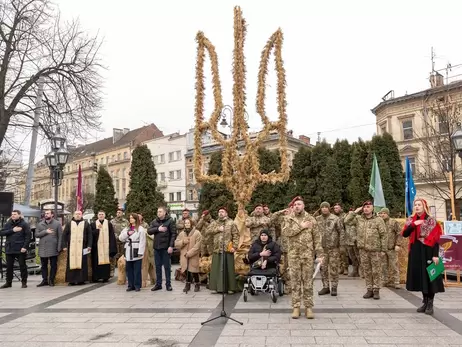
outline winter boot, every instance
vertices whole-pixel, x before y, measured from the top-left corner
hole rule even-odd
[[[191,283],[189,282],[188,281],[185,285],[184,290],[183,288],[183,292],[187,293],[188,292],[190,291],[191,287]]]
[[[348,277],[358,277],[358,270],[356,266],[353,266],[352,268],[352,272],[348,274]]]
[[[425,311],[425,314],[429,315],[433,315],[434,311],[433,307],[433,303],[434,299],[430,299],[429,297]]]
[[[293,308],[292,317],[291,315],[292,319],[298,319],[300,316],[300,309],[299,307],[295,307]]]
[[[343,271],[343,275],[348,275],[349,273],[349,271],[348,266],[344,268]]]
[[[423,305],[418,308],[417,307],[417,312],[420,313],[424,313],[426,311],[428,302],[428,297],[426,296],[424,296],[422,301]]]
[[[320,296],[330,294],[330,289],[328,288],[324,288],[318,292],[318,296],[319,294]]]
[[[305,315],[307,319],[314,319],[314,314],[312,310],[312,308],[305,308]]]
[[[369,299],[373,297],[373,291],[370,289],[368,289],[366,293],[366,294],[363,295],[364,300],[365,299]]]
[[[331,296],[337,296],[337,287],[332,287],[331,294]]]
[[[0,289],[3,289],[12,287],[12,282],[6,282],[5,284],[0,287]]]
[[[200,290],[200,284],[198,283],[196,283],[194,288],[194,292],[199,292]]]
[[[380,298],[379,289],[374,289],[373,292],[373,299],[375,300],[379,300]]]

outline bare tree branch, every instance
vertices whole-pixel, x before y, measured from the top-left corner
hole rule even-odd
[[[44,94],[40,120],[40,126],[49,132],[58,124],[65,133],[72,138],[82,138],[85,133],[82,129],[100,129],[100,117],[102,80],[100,72],[103,67],[99,58],[99,52],[102,42],[98,36],[89,36],[81,29],[78,21],[62,22],[58,10],[47,0],[6,0],[0,6],[0,147],[5,139],[8,130],[15,127],[29,127],[34,119],[35,101],[39,80],[44,79]]]

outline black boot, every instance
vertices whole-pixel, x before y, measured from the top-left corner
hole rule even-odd
[[[187,293],[188,292],[190,291],[191,287],[191,283],[189,282],[188,281],[185,285],[184,290],[183,288],[183,292]]]
[[[429,315],[433,315],[434,311],[433,307],[433,303],[434,299],[432,298],[428,298],[428,300],[427,305],[425,310],[425,314]]]
[[[200,290],[200,284],[198,283],[196,283],[194,288],[194,292],[199,292]]]
[[[12,282],[6,282],[5,284],[0,287],[0,289],[3,289],[12,287]]]
[[[27,288],[27,282],[26,281],[22,281],[22,285],[21,288]]]
[[[41,287],[46,286],[49,284],[47,280],[42,280],[41,283],[38,284],[37,287]]]
[[[426,310],[428,302],[428,298],[425,294],[423,297],[422,306],[420,306],[417,310],[418,313],[424,313]]]

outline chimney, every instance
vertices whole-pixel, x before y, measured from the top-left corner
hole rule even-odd
[[[433,72],[435,73],[430,76],[431,89],[432,88],[440,87],[444,85],[444,77],[440,74],[437,72]]]
[[[122,138],[124,134],[122,129],[114,128],[113,129],[113,144],[114,144]]]
[[[300,135],[299,138],[299,140],[303,142],[308,145],[310,145],[310,138],[304,135]]]
[[[293,137],[293,130],[289,130],[287,133],[288,136]]]
[[[131,130],[128,128],[124,128],[123,131],[123,135],[125,135]]]

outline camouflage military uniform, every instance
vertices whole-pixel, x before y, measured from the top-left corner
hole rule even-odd
[[[266,229],[268,229],[270,225],[270,219],[264,215],[257,215],[253,214],[253,216],[248,216],[245,223],[246,227],[250,229],[250,233],[251,241],[252,244],[259,238],[261,230]],[[274,241],[275,239],[275,235],[270,232],[269,230],[271,238],[272,237]]]
[[[122,230],[128,226],[128,220],[127,220],[123,217],[116,217],[111,220],[111,224],[113,225],[116,238],[117,248],[117,252],[116,256],[112,259],[111,266],[111,274],[113,274],[118,260],[121,256],[125,254],[125,250],[124,247],[125,243],[119,241],[119,236]]]
[[[386,251],[386,227],[382,218],[374,215],[368,219],[363,215],[358,215],[354,212],[350,212],[345,219],[345,224],[352,224],[356,218],[357,226],[357,243],[360,254],[362,267],[368,293],[363,297],[367,298],[372,297],[371,294],[373,291],[378,293],[382,283],[382,267],[381,254]]]
[[[288,263],[291,281],[292,303],[292,308],[300,308],[302,299],[305,308],[311,308],[314,306],[313,297],[313,284],[314,260],[315,252],[318,257],[322,256],[321,234],[320,234],[316,220],[308,213],[304,211],[300,214],[292,213],[284,217],[285,224],[282,230],[282,235],[287,237],[289,250],[288,251]],[[300,224],[304,222],[312,222],[311,228],[303,229]]]
[[[179,235],[180,232],[184,230],[184,220],[183,218],[179,220],[178,220],[176,224],[176,227],[178,235]]]
[[[338,269],[338,273],[341,274],[348,275],[349,261],[349,255],[346,247],[343,246],[339,248],[340,256],[339,254],[340,259],[340,263]],[[343,211],[337,215],[334,213],[337,217],[339,217],[342,222],[342,226],[344,227],[343,225],[343,221],[346,215]]]
[[[350,224],[344,222],[345,234],[345,243],[348,255],[352,262],[353,270],[349,276],[354,277],[358,277],[360,270],[360,257],[359,250],[357,244],[357,223],[356,219],[353,219]]]
[[[322,295],[330,293],[329,278],[329,271],[331,284],[333,290],[332,295],[336,295],[336,289],[338,286],[340,259],[340,252],[339,250],[340,246],[344,246],[344,235],[343,224],[339,217],[333,214],[316,216],[316,219],[321,237],[322,249],[323,247],[324,260],[321,267],[321,272],[323,288],[319,294]]]
[[[399,288],[400,282],[398,263],[398,254],[395,247],[400,245],[401,241],[401,229],[398,221],[391,219],[387,216],[384,220],[387,230],[386,236],[387,242],[386,253],[384,257],[382,262],[383,266],[382,270],[383,272],[383,285],[388,286],[394,286]],[[389,272],[392,277],[390,280],[388,277]]]
[[[289,247],[288,242],[288,238],[282,231],[287,225],[287,219],[283,217],[285,217],[285,210],[272,213],[270,223],[273,226],[275,230],[280,229],[280,237],[278,237],[276,242],[278,243],[281,249],[282,254],[281,261],[281,272],[285,287],[284,289],[287,294],[290,294],[291,290],[290,273],[288,263],[288,253]]]
[[[209,237],[207,236],[206,231],[207,229],[210,225],[213,220],[212,219],[210,214],[201,217],[198,222],[195,228],[196,230],[200,231],[202,236],[201,249],[201,256],[206,256],[211,254],[212,252],[213,240]]]

